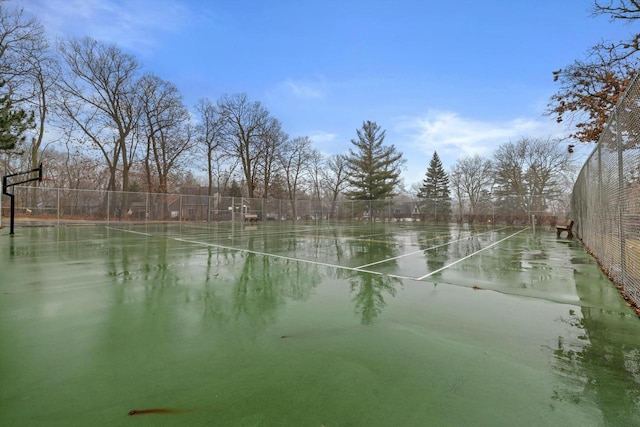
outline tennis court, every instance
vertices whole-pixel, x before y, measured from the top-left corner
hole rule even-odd
[[[56,227],[22,227],[10,238],[6,229],[0,231],[0,425],[95,426],[145,425],[296,426],[463,426],[640,426],[640,321],[577,241],[557,238],[553,230],[494,226],[464,226],[409,223],[324,224],[320,221],[299,222],[136,224],[123,221],[99,225]]]

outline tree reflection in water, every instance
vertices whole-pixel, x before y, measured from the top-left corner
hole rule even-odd
[[[397,292],[396,286],[402,283],[400,279],[383,275],[361,272],[343,271],[344,277],[349,281],[351,292],[356,294],[353,299],[355,303],[355,312],[361,315],[361,322],[364,324],[371,324],[379,316],[386,305],[383,294],[386,292],[394,298]]]
[[[617,313],[593,307],[581,307],[581,315],[571,309],[568,317],[561,320],[571,326],[573,336],[559,336],[553,352],[555,358],[554,369],[561,379],[562,385],[556,388],[551,396],[553,401],[598,409],[604,421],[604,425],[620,426],[627,425],[640,425],[640,348],[637,344],[637,338],[623,332],[631,314]]]
[[[430,232],[424,232],[418,233],[418,240],[420,249],[424,251],[425,259],[430,272],[443,268],[449,257],[451,235],[448,233],[441,233],[435,236]]]
[[[361,315],[361,323],[370,325],[381,313],[386,305],[384,298],[385,293],[395,298],[397,291],[396,286],[402,284],[400,279],[381,274],[344,270],[338,271],[338,277],[349,281],[351,293],[355,295],[353,299],[355,303],[355,312]],[[376,235],[375,240],[364,239],[360,240],[351,240],[347,242],[349,255],[363,265],[382,260],[390,260],[380,265],[386,268],[397,268],[397,261],[391,258],[398,256],[398,248],[402,246],[393,233]]]

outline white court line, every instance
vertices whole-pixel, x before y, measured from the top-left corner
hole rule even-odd
[[[190,238],[203,238],[213,236],[219,238],[229,237],[235,239],[257,238],[278,236],[291,235],[295,238],[299,237],[309,237],[327,239],[332,239],[336,236],[329,234],[336,231],[342,231],[350,229],[357,230],[353,227],[348,228],[304,226],[293,230],[287,230],[277,231],[269,230],[269,232],[265,229],[261,230],[241,231],[236,232],[226,231],[224,233],[202,234],[203,233],[189,235]],[[349,241],[370,241],[371,237],[379,235],[386,235],[389,233],[376,233],[371,235],[349,236],[339,236],[343,239]],[[189,229],[206,229],[190,225]],[[173,234],[169,234],[170,237],[175,238]],[[387,243],[395,243],[390,241]]]
[[[272,236],[294,234],[298,233],[303,234],[307,234],[313,231],[335,231],[336,227],[326,228],[322,227],[320,228],[315,228],[312,226],[306,226],[291,230],[268,230],[267,228],[256,230],[247,231],[243,230],[233,231],[229,229],[222,232],[215,232],[213,235],[222,237],[227,236],[236,236],[240,239],[246,237],[255,237]],[[199,230],[207,230],[207,227],[200,227],[189,225],[187,228]],[[204,236],[205,238],[211,234],[200,234],[192,237]],[[212,231],[219,231],[217,230],[208,229]]]
[[[450,267],[473,256],[502,242],[524,231],[529,229],[529,226],[500,240],[469,255],[455,261],[443,267],[433,271],[423,276],[416,279],[417,280],[422,280],[429,277]]]
[[[106,226],[105,228],[116,231],[124,232],[147,236],[152,237],[152,234],[141,232],[134,231],[130,230],[122,229]]]
[[[174,240],[188,243],[236,251],[241,252],[251,253],[262,256],[278,258],[286,260],[318,265],[357,272],[362,272],[379,275],[387,276],[395,278],[411,280],[415,280],[415,278],[406,276],[385,273],[343,266],[316,261],[295,258],[269,253],[245,249],[222,245],[196,241],[179,238],[174,238]]]
[[[462,241],[470,239],[471,237],[478,236],[489,233],[502,230],[507,227],[500,228],[502,229],[488,231],[453,241],[434,246],[409,253],[390,258],[356,267],[354,269],[360,269],[374,265],[379,264],[398,259],[404,257],[413,255],[444,246],[445,246]]]
[[[418,278],[369,270],[365,270],[364,267],[388,261],[409,255],[411,254],[407,254],[366,265],[357,267],[349,267],[326,263],[317,261],[300,259],[286,256],[263,252],[245,249],[222,245],[179,238],[172,238],[174,240],[197,245],[213,247],[241,252],[251,253],[263,256],[278,258],[291,261],[311,264],[357,272],[361,272],[408,280],[422,280],[448,268],[481,252],[494,246],[528,229],[527,227],[469,255],[455,261],[443,267]],[[108,227],[105,228],[112,230],[131,233],[153,237],[152,234],[123,229]],[[467,240],[467,238],[448,243],[454,243],[458,241]],[[437,248],[445,244],[433,247],[429,249]],[[485,234],[494,231],[494,230],[487,232],[478,235]],[[424,252],[423,250],[412,253]]]

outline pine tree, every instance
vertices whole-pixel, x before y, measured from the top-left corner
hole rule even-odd
[[[351,189],[345,193],[353,200],[379,200],[394,196],[397,188],[400,183],[400,170],[404,162],[401,152],[396,151],[395,145],[387,146],[383,145],[386,132],[379,127],[375,122],[365,121],[361,129],[357,129],[357,139],[350,140],[355,148],[349,150],[346,160],[347,181]]]
[[[240,186],[237,180],[233,179],[229,188],[227,191],[227,196],[232,197],[242,197],[242,191]]]
[[[30,114],[21,109],[15,109],[11,100],[9,94],[0,95],[0,150],[13,150],[17,144],[24,141],[26,137],[23,135],[25,131],[34,127],[34,117],[33,113]],[[4,82],[0,82],[0,89],[4,86]]]
[[[422,199],[421,207],[424,218],[431,218],[434,222],[443,221],[448,222],[451,217],[451,202],[448,175],[444,169],[437,152],[435,152],[430,162],[428,170],[417,195],[418,199]]]

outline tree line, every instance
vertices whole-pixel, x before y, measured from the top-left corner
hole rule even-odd
[[[68,188],[155,192],[164,193],[177,191],[181,187],[201,184],[195,176],[200,172],[206,177],[206,185],[210,192],[241,192],[247,197],[295,199],[302,196],[339,198],[349,188],[353,197],[389,197],[399,190],[402,155],[393,146],[381,145],[385,134],[375,122],[363,121],[362,135],[358,129],[358,144],[349,155],[323,156],[308,136],[291,137],[285,132],[281,123],[261,102],[252,100],[245,94],[226,94],[215,100],[201,98],[191,110],[174,84],[143,68],[134,56],[123,51],[113,44],[106,44],[90,37],[65,39],[51,46],[40,23],[20,9],[10,7],[0,0],[0,148],[4,153],[4,172],[33,167],[44,161],[57,186]],[[367,165],[369,176],[361,182],[362,161],[375,152],[378,157]]]
[[[444,219],[462,205],[475,210],[487,203],[487,196],[520,194],[522,208],[531,210],[535,195],[557,200],[566,187],[573,162],[559,140],[528,138],[500,145],[491,158],[476,156],[461,157],[447,173],[435,151],[423,181],[407,190],[400,180],[404,157],[393,145],[385,144],[385,132],[375,121],[363,121],[347,152],[324,157],[308,136],[289,137],[281,123],[261,102],[252,100],[245,94],[226,94],[215,100],[204,97],[189,109],[176,85],[142,68],[136,58],[112,44],[103,43],[90,37],[65,39],[52,46],[40,21],[0,0],[0,149],[5,173],[45,163],[57,186],[68,188],[159,192],[175,192],[181,187],[204,184],[210,191],[230,195],[238,192],[248,197],[289,199],[306,198],[337,200],[342,197],[375,201],[407,192],[423,200],[422,209]],[[556,114],[559,121],[570,113],[589,112],[595,98],[612,95],[598,105],[600,116],[592,111],[573,136],[582,141],[592,140],[600,130],[604,112],[624,88],[635,63],[633,54],[637,51],[637,35],[634,42],[595,47],[609,53],[609,61],[599,66],[605,77],[597,94],[588,99],[585,73],[599,68],[579,62],[553,74],[563,88],[551,99],[549,114]],[[635,19],[640,12],[635,2],[595,2],[595,13],[608,14],[614,19]],[[195,177],[202,173],[206,183]]]
[[[461,156],[447,173],[436,151],[434,153],[424,178],[416,190],[417,197],[422,201],[419,206],[421,216],[437,222],[451,220],[453,215],[458,221],[466,214],[470,219],[479,214],[494,211],[510,215],[542,214],[548,212],[568,212],[568,196],[576,166],[570,154],[563,148],[560,139],[523,138],[517,141],[505,143],[499,146],[490,158],[477,155]]]

